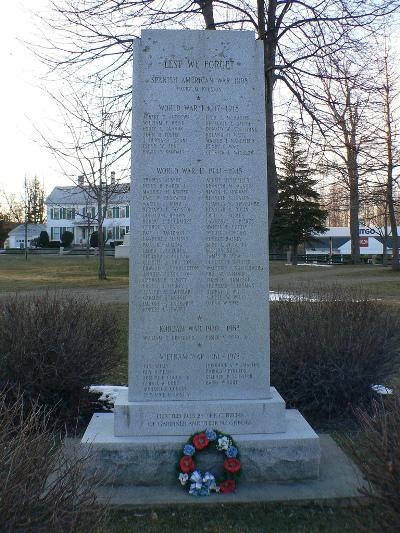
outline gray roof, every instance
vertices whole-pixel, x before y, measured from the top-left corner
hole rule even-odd
[[[47,205],[51,204],[60,206],[67,205],[88,205],[95,204],[96,202],[95,194],[86,186],[69,186],[55,187],[46,200]],[[120,204],[129,202],[130,183],[119,183],[112,186],[112,193],[109,199],[109,203]]]
[[[28,224],[27,226],[28,238],[34,237],[38,237],[40,235],[41,231],[46,231],[47,227],[46,228],[46,224]],[[22,224],[15,227],[15,228],[10,231],[8,235],[16,237],[23,236],[25,235],[25,226],[26,225]]]

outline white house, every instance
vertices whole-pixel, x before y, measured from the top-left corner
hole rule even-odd
[[[7,248],[25,248],[25,224],[20,224],[22,225],[17,226],[9,232],[7,240],[8,241]],[[33,239],[38,238],[41,232],[47,229],[45,224],[27,224],[27,246],[30,247]]]
[[[82,184],[75,186],[55,187],[46,200],[47,212],[47,230],[51,241],[60,241],[63,233],[68,230],[74,234],[74,244],[86,244],[92,233],[98,230],[98,208],[96,200],[92,197],[88,188]],[[129,184],[118,184],[113,186],[114,192],[109,199],[107,207],[103,207],[104,220],[103,225],[104,238],[109,242],[122,241],[125,234],[129,232],[129,210]]]

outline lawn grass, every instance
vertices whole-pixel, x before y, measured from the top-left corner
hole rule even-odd
[[[331,533],[353,533],[358,531],[357,522],[362,523],[364,527],[371,527],[379,523],[379,511],[373,506],[348,507],[312,504],[277,504],[218,504],[207,507],[187,506],[170,506],[161,508],[145,509],[137,509],[129,511],[113,511],[110,518],[110,533],[130,533],[134,532],[159,533],[200,532],[219,533],[234,532],[239,533],[312,533],[316,532]]]
[[[0,254],[0,292],[53,288],[74,288],[103,289],[124,288],[128,287],[128,275],[129,269],[128,260],[111,257],[106,257],[106,264],[107,280],[101,281],[97,279],[98,257],[75,256],[35,255],[29,256],[26,262],[23,255],[12,255]],[[394,273],[390,268],[379,265],[334,265],[330,267],[300,266],[291,266],[282,261],[270,261],[270,285],[272,290],[300,290],[303,285],[313,284],[321,286],[336,284],[348,287],[363,284],[366,290],[373,296],[400,302],[400,273]]]
[[[392,271],[390,267],[384,267],[380,265],[333,265],[329,267],[307,266],[293,266],[280,262],[270,262],[270,289],[278,291],[301,291],[302,287],[310,285],[321,287],[336,285],[348,288],[354,287],[362,285],[366,292],[375,298],[382,298],[400,303],[400,273]]]
[[[28,256],[27,262],[23,255],[0,255],[0,291],[7,291],[30,290],[40,288],[119,288],[128,286],[128,260],[111,257],[105,257],[107,280],[101,281],[97,279],[98,257],[94,256],[70,256],[36,255]]]

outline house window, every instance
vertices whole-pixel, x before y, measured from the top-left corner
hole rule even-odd
[[[58,208],[53,208],[52,210],[52,214],[51,218],[54,220],[59,220],[60,218],[60,209]]]
[[[58,227],[52,227],[51,230],[51,240],[56,240],[56,241],[60,240],[60,228]]]
[[[65,211],[65,215],[66,216],[62,217],[68,220],[74,220],[75,218],[75,208],[69,208],[64,210]]]
[[[124,226],[120,226],[119,229],[120,238],[122,239],[126,232],[126,227]]]
[[[107,218],[113,218],[113,211],[110,207],[108,210],[107,208]]]
[[[112,208],[113,214],[113,218],[119,218],[120,216],[120,208],[117,206]]]

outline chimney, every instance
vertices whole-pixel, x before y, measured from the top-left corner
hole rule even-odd
[[[115,183],[115,171],[112,171],[111,174],[111,184],[114,185]]]
[[[83,186],[84,184],[84,175],[80,175],[79,177],[78,175],[78,186]]]

